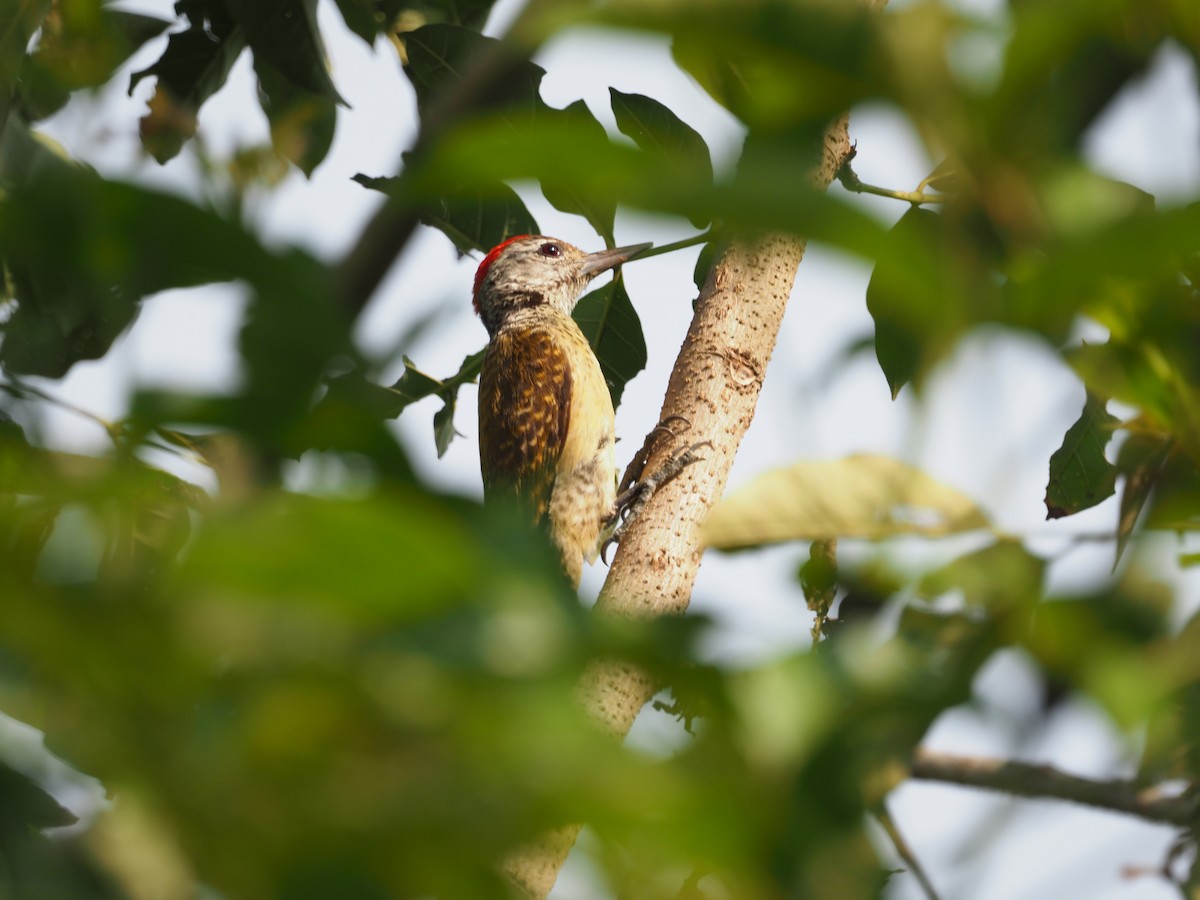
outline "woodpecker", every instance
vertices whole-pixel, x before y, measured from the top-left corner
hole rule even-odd
[[[479,382],[479,446],[486,503],[506,496],[523,505],[533,523],[547,525],[569,579],[578,587],[584,559],[594,562],[602,533],[616,513],[615,415],[609,391],[596,356],[571,314],[586,285],[597,275],[615,267],[652,245],[647,243],[587,253],[564,241],[541,235],[521,235],[492,248],[482,261],[475,276],[473,302],[489,336]]]

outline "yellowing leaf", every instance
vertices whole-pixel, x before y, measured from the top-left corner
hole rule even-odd
[[[988,518],[969,497],[898,460],[876,455],[860,454],[833,461],[799,463],[790,467],[769,471],[721,501],[712,511],[701,532],[705,545],[727,551],[792,540],[820,540],[842,537],[877,539],[903,534],[941,535],[989,527]]]

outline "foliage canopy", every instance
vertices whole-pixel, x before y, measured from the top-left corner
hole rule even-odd
[[[1092,697],[1122,729],[1150,733],[1140,778],[1198,780],[1195,623],[1172,629],[1185,600],[1143,576],[1130,550],[1148,528],[1191,534],[1200,524],[1200,201],[1170,205],[1097,172],[1081,149],[1087,129],[1168,44],[1200,58],[1200,10],[1193,1],[1009,3],[1002,62],[986,81],[951,63],[964,40],[997,38],[993,25],[932,2],[874,15],[852,5],[797,2],[529,3],[504,38],[484,36],[489,0],[336,0],[344,24],[368,44],[396,43],[422,119],[416,144],[395,172],[362,172],[392,222],[436,227],[464,254],[539,228],[511,183],[534,180],[555,209],[583,217],[610,246],[618,205],[681,217],[707,232],[706,262],[729,235],[792,231],[870,260],[874,350],[892,392],[921,390],[933,369],[982,324],[1033,334],[1075,370],[1088,400],[1048,464],[1047,515],[1067,517],[1119,493],[1113,576],[1081,597],[1050,593],[1043,561],[1017,537],[992,534],[982,511],[929,476],[871,456],[773,472],[713,516],[707,537],[714,548],[974,530],[981,547],[933,571],[809,569],[799,577],[819,613],[817,646],[735,672],[704,656],[705,620],[617,623],[587,616],[555,570],[555,556],[500,512],[435,489],[415,476],[389,422],[420,398],[439,397],[438,450],[453,440],[458,389],[478,373],[478,354],[441,378],[408,363],[399,381],[381,385],[352,328],[368,297],[355,254],[335,268],[296,248],[268,248],[231,203],[205,203],[99,175],[41,134],[41,122],[114,77],[155,83],[140,133],[146,152],[162,163],[188,150],[200,111],[244,53],[251,53],[273,145],[260,178],[288,164],[309,175],[330,150],[342,99],[326,59],[315,0],[178,0],[171,20],[138,15],[86,0],[11,0],[0,6],[0,261],[0,710],[44,730],[49,748],[102,781],[116,805],[71,841],[43,836],[71,817],[0,754],[0,838],[6,849],[0,894],[47,897],[186,897],[198,883],[228,898],[503,896],[495,861],[513,846],[564,820],[590,823],[601,876],[618,896],[676,897],[685,881],[704,897],[874,897],[889,874],[866,829],[936,717],[972,699],[972,678],[998,649],[1020,647],[1053,685]],[[232,280],[250,291],[240,334],[241,383],[225,395],[139,390],[104,456],[76,456],[40,443],[38,424],[59,379],[82,361],[102,358],[156,293]],[[582,100],[555,109],[538,92],[544,71],[530,58],[547,38],[585,24],[668,39],[677,64],[747,127],[738,165],[716,172],[703,138],[651,94],[610,92],[619,134],[609,134]],[[871,101],[902,112],[943,162],[918,203],[888,230],[844,192],[818,193],[805,177],[835,116]],[[592,660],[629,657],[659,677],[694,734],[666,756],[613,745],[578,710],[574,684]],[[577,311],[617,400],[647,359],[639,318],[620,279],[588,294]],[[286,461],[327,453],[355,474],[342,489],[315,495],[284,487]],[[197,457],[212,467],[222,487],[207,492],[146,462],[148,447]],[[898,626],[873,643],[862,620],[885,602],[900,607]],[[834,587],[847,597],[839,621],[815,597]],[[122,65],[149,41],[158,59],[137,73]],[[1081,320],[1104,327],[1107,341],[1079,342]],[[939,527],[914,526],[913,509],[934,514]]]

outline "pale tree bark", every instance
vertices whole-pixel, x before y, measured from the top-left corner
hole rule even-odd
[[[716,261],[697,300],[694,316],[672,373],[659,420],[680,416],[691,425],[675,440],[658,440],[647,461],[646,471],[655,471],[680,445],[705,440],[712,445],[698,451],[702,459],[657,491],[625,532],[596,607],[598,614],[638,618],[682,614],[688,606],[702,554],[698,531],[709,509],[722,495],[734,457],[751,422],[806,242],[791,234],[773,234],[734,240]],[[625,737],[642,708],[659,688],[651,675],[629,661],[613,660],[594,664],[578,685],[582,702],[601,727],[618,739]],[[581,827],[572,824],[546,834],[505,861],[504,870],[530,897],[543,898],[549,893]],[[827,129],[822,161],[810,178],[821,190],[828,186],[851,151],[845,115]]]

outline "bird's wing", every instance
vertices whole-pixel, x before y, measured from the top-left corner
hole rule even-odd
[[[497,333],[488,347],[482,367],[479,386],[479,435],[481,466],[487,501],[500,494],[512,495],[528,505],[535,522],[546,517],[558,462],[568,433],[573,382],[568,356],[546,331],[529,331]]]

